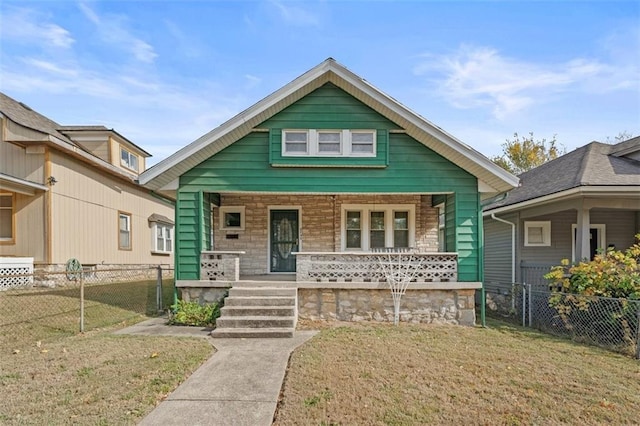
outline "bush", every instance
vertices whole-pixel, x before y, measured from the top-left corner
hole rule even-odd
[[[220,316],[220,309],[222,306],[222,302],[202,305],[197,302],[190,302],[179,300],[177,303],[171,306],[171,311],[169,320],[169,324],[176,325],[182,325],[208,327],[214,327],[216,319]]]
[[[548,305],[555,310],[557,318],[561,319],[565,329],[571,331],[575,337],[601,345],[630,347],[635,345],[638,334],[638,314],[640,295],[640,234],[638,234],[634,245],[625,251],[608,250],[595,256],[592,261],[582,261],[570,267],[568,260],[563,259],[560,266],[556,266],[544,277],[549,280],[552,288],[558,291],[549,297]]]
[[[640,234],[637,234],[635,244],[624,252],[610,249],[595,256],[594,260],[587,262],[581,262],[570,267],[568,260],[564,259],[560,265],[552,268],[551,272],[545,275],[546,279],[550,280],[553,286],[566,293],[580,294],[590,296],[598,296],[616,298],[640,299],[640,249]]]

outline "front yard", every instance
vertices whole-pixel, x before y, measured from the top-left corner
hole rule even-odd
[[[275,423],[279,425],[384,424],[404,425],[417,424],[637,424],[640,407],[640,361],[496,321],[490,321],[489,328],[424,325],[348,324],[326,328],[292,355]],[[322,324],[306,324],[312,329]]]

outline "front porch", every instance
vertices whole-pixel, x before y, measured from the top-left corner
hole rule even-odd
[[[227,294],[233,305],[239,306],[250,301],[237,294],[261,294],[265,305],[269,303],[268,293],[276,294],[282,290],[294,290],[295,319],[289,319],[289,328],[297,319],[355,321],[375,321],[392,322],[394,314],[393,300],[382,264],[400,261],[404,268],[414,268],[414,274],[401,303],[400,320],[404,322],[425,323],[444,323],[466,325],[475,325],[475,291],[481,287],[481,282],[457,282],[458,257],[456,253],[431,253],[409,252],[399,253],[377,252],[360,253],[350,252],[295,252],[297,272],[293,274],[241,275],[239,265],[243,253],[236,251],[203,251],[201,255],[201,280],[180,280],[175,283],[181,291],[183,299],[209,303],[219,300]],[[275,306],[262,306],[262,313],[275,310]],[[273,334],[273,328],[254,324],[254,328],[269,328]],[[249,328],[241,332],[255,334],[255,330]],[[263,318],[263,324],[273,324],[272,318],[267,321]],[[226,309],[230,312],[238,312],[238,307]],[[253,319],[245,318],[245,324]],[[223,324],[230,322],[224,317]]]

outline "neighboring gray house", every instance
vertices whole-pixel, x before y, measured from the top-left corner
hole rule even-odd
[[[544,282],[543,276],[552,265],[557,265],[563,259],[574,261],[593,257],[599,249],[610,247],[623,250],[634,244],[634,235],[640,232],[640,136],[626,141],[613,145],[594,142],[588,144],[543,165],[520,175],[521,186],[511,191],[504,198],[483,207],[485,250],[485,284],[492,286],[506,286],[514,282],[535,284]]]

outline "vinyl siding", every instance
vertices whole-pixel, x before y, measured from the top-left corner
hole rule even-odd
[[[25,148],[6,141],[0,141],[0,172],[8,175],[40,184],[44,184],[44,153],[40,154],[32,153],[27,153]]]
[[[487,217],[484,220],[484,267],[485,277],[484,282],[489,284],[502,283],[510,283],[513,281],[512,274],[512,227],[508,225]]]
[[[151,195],[148,191],[135,185],[100,172],[95,168],[75,160],[56,151],[51,151],[51,173],[58,182],[50,188],[52,219],[51,217],[52,263],[64,263],[73,256],[85,264],[173,264],[173,256],[152,254],[153,242],[152,230],[147,218],[155,213],[173,219],[173,207]],[[132,250],[118,250],[118,215],[119,211],[130,213],[132,217],[131,230]]]

